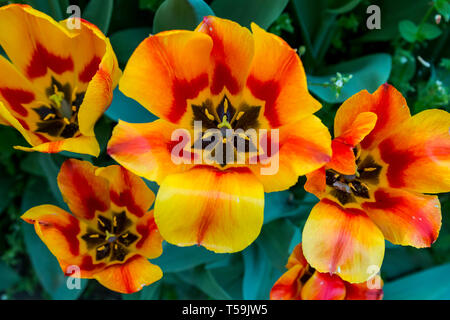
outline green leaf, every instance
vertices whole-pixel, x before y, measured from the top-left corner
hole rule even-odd
[[[440,266],[431,268],[402,278],[401,279],[386,283],[383,288],[384,294],[384,299],[389,300],[450,300],[450,264],[446,264]]]
[[[10,190],[13,185],[14,181],[13,177],[6,173],[4,169],[0,167],[0,193],[1,197],[0,206],[0,213],[2,213],[8,206],[12,199],[12,195],[10,194]]]
[[[164,242],[163,252],[162,256],[152,261],[152,262],[160,267],[164,273],[173,272],[178,272],[190,269],[200,265],[220,260],[226,258],[227,254],[217,254],[207,250],[205,248],[196,246],[186,247],[178,247]]]
[[[329,12],[337,14],[343,14],[348,12],[354,9],[361,1],[362,0],[329,0],[330,4],[329,3],[330,8],[328,10]]]
[[[68,290],[67,283],[68,277],[65,276],[57,260],[37,235],[32,225],[22,222],[22,232],[27,250],[34,270],[40,282],[47,293],[55,300],[70,300],[77,299],[83,291],[87,284],[87,280],[81,280],[81,289]],[[45,180],[37,179],[32,179],[28,184],[24,193],[21,206],[21,214],[35,206],[46,204],[55,204],[56,200],[52,197],[50,192],[41,186],[46,186]]]
[[[243,299],[248,300],[263,300],[269,298],[270,290],[275,282],[282,273],[273,269],[269,260],[262,247],[255,243],[243,252],[244,262],[243,294]]]
[[[424,23],[419,30],[418,35],[418,37],[419,41],[424,40],[431,40],[435,39],[441,35],[442,33],[441,29],[435,25],[428,23]]]
[[[7,265],[3,263],[0,263],[0,291],[3,291],[8,289],[12,286],[19,281],[20,278],[19,278],[18,274]]]
[[[208,270],[203,267],[198,267],[179,274],[176,274],[179,279],[196,287],[203,292],[213,299],[220,300],[230,300],[231,298],[227,292],[219,285],[217,281],[212,274],[210,270]]]
[[[325,68],[322,76],[308,76],[309,89],[322,100],[329,103],[341,103],[353,95],[362,90],[366,90],[370,92],[376,91],[380,85],[384,84],[389,78],[392,63],[390,55],[381,53],[366,56]],[[352,78],[342,89],[340,96],[337,99],[334,91],[330,88],[319,85],[328,82],[338,72],[345,74],[353,74]]]
[[[216,0],[212,2],[211,6],[217,16],[235,21],[244,26],[249,27],[252,21],[266,30],[280,15],[288,4],[288,0]]]
[[[286,217],[291,217],[305,213],[310,211],[317,202],[317,198],[310,194],[306,194],[305,198],[301,200],[303,201],[294,200],[294,196],[292,192],[288,191],[283,191],[279,192],[275,192],[269,193],[265,195],[264,220],[264,225],[278,219]]]
[[[155,116],[133,99],[126,97],[117,87],[114,91],[113,101],[110,106],[105,113],[107,116],[116,121],[121,120],[132,123],[147,123],[152,122],[158,118]]]
[[[125,65],[131,56],[134,51],[141,42],[151,34],[151,28],[143,28],[135,28],[122,30],[115,33],[110,36],[110,40],[119,62],[123,65]]]
[[[24,1],[35,9],[43,12],[49,15],[54,19],[58,21],[63,20],[68,6],[68,1],[64,0],[65,1],[59,0],[26,0],[28,1]]]
[[[450,17],[450,4],[449,0],[434,0],[434,4],[435,8],[444,18],[446,22],[448,22]]]
[[[409,42],[412,43],[416,42],[418,39],[418,28],[412,21],[406,20],[402,20],[404,21],[399,22],[399,29],[400,33],[403,38],[404,39]]]
[[[206,16],[214,15],[214,13],[208,5],[202,0],[165,0],[158,9],[155,14],[153,26],[153,32],[157,33],[162,31],[178,29],[194,30],[201,21]]]
[[[86,7],[83,13],[83,18],[92,23],[96,25],[104,34],[108,34],[109,27],[111,20],[112,14],[113,12],[114,0],[104,0],[100,1],[96,0],[91,0]]]
[[[394,53],[392,71],[390,78],[390,82],[399,90],[405,95],[406,95],[408,91],[412,90],[412,87],[409,82],[412,79],[416,72],[416,60],[413,54],[410,51],[399,48]]]
[[[273,267],[283,271],[288,257],[290,253],[290,246],[297,228],[287,219],[280,219],[264,225],[260,235],[257,240],[257,242],[264,250]],[[298,237],[297,242],[298,243],[302,240]]]

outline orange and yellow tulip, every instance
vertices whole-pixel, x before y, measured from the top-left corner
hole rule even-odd
[[[450,114],[442,110],[427,110],[411,116],[405,98],[393,87],[384,83],[373,95],[363,90],[347,100],[338,110],[335,119],[335,138],[332,143],[333,153],[331,162],[308,176],[305,189],[321,199],[311,212],[303,231],[303,252],[309,264],[319,272],[337,274],[346,281],[357,283],[366,281],[373,266],[380,268],[384,257],[385,239],[394,244],[412,246],[417,248],[430,247],[437,239],[441,225],[441,209],[438,197],[428,194],[450,192]]]
[[[98,156],[100,149],[94,133],[94,127],[96,122],[111,103],[113,92],[121,74],[116,58],[109,41],[97,27],[79,18],[80,29],[70,29],[65,20],[58,23],[45,14],[26,5],[13,4],[0,7],[0,43],[10,60],[0,55],[0,124],[8,125],[17,129],[32,147],[15,147],[20,150],[53,153],[67,151]]]
[[[53,205],[44,205],[32,208],[23,215],[22,219],[34,225],[37,234],[57,259],[64,273],[70,276],[77,267],[81,278],[93,278],[109,289],[123,293],[133,293],[163,277],[161,269],[147,260],[160,256],[162,252],[162,240],[154,220],[153,210],[149,211],[155,197],[153,193],[140,178],[117,165],[101,168],[97,168],[87,161],[67,160],[63,164],[58,177],[58,184],[64,198],[73,215]]]
[[[167,31],[151,36],[142,42],[130,58],[119,85],[120,90],[126,95],[136,100],[161,119],[152,123],[138,124],[119,122],[108,145],[108,153],[131,172],[161,184],[155,204],[155,218],[162,235],[168,242],[181,246],[201,245],[214,252],[234,252],[242,250],[256,239],[263,225],[264,192],[284,190],[294,185],[300,176],[318,169],[331,159],[331,138],[327,129],[314,114],[322,106],[308,93],[305,73],[300,59],[296,52],[280,38],[252,24],[252,32],[231,21],[213,17],[206,17],[195,31]],[[182,161],[201,159],[200,151],[208,146],[205,130],[210,129],[267,129],[266,139],[275,129],[279,130],[278,149],[259,148],[257,157],[267,160],[278,156],[279,169],[272,175],[261,174],[261,169],[267,167],[267,163],[235,164],[235,154],[221,162],[199,163]],[[202,121],[199,151],[189,142],[187,155],[173,154],[174,147],[179,141],[172,141],[172,134],[181,127],[188,134],[192,133],[195,121]],[[217,144],[230,146],[230,141],[221,138]],[[244,133],[237,138],[248,141],[249,137]],[[246,158],[250,158],[250,147],[247,143]]]
[[[277,281],[271,289],[270,296],[270,300],[381,300],[383,296],[383,292],[382,287],[383,283],[380,277],[375,275],[367,282],[355,284],[344,281],[339,276],[327,273],[321,273],[315,270],[309,265],[304,256],[302,250],[302,244],[298,244],[295,248],[290,257],[286,266],[287,270]]]

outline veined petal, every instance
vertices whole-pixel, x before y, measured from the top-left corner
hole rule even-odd
[[[310,95],[307,89],[306,75],[301,61],[297,53],[283,40],[277,36],[267,32],[252,22],[251,26],[255,45],[255,54],[252,63],[251,71],[246,84],[248,89],[254,97],[266,103],[262,113],[272,128],[277,128],[283,125],[301,120],[304,117],[312,114],[321,108],[321,104]]]
[[[185,31],[167,31],[149,37],[140,44],[129,60],[119,85],[121,91],[127,96],[136,100],[153,113],[159,117],[188,128],[191,124],[193,111],[191,110],[189,101],[198,97],[204,90],[206,93],[209,84],[210,60],[210,55],[212,47],[212,39],[201,32]]]
[[[80,269],[82,278],[91,278],[92,274],[104,268],[106,264],[93,264],[92,259],[87,253],[85,246],[82,246],[78,236],[85,232],[86,226],[74,217],[65,211],[57,207],[50,205],[43,205],[31,209],[24,214],[21,218],[27,222],[34,225],[37,234],[46,245],[51,252],[58,260],[64,273],[66,273],[70,265],[77,265]]]
[[[326,190],[326,172],[325,167],[323,167],[311,173],[306,175],[307,179],[307,180],[304,186],[304,189],[308,192],[313,194],[319,198],[321,198],[323,194]]]
[[[437,196],[433,196],[418,194],[398,189],[380,188],[374,192],[375,202],[363,202],[362,206],[366,211],[369,216],[382,232],[386,239],[394,244],[403,245],[409,245],[420,248],[429,247],[435,242],[438,236],[441,225],[441,210],[439,200]]]
[[[311,115],[297,122],[286,125],[279,129],[279,140],[274,136],[273,130],[268,132],[271,133],[260,137],[260,144],[264,146],[261,140],[265,140],[266,149],[258,164],[250,166],[252,171],[264,185],[265,192],[269,192],[285,190],[293,185],[297,182],[299,176],[310,173],[326,164],[331,159],[331,138],[328,130],[317,117]]]
[[[427,110],[415,115],[398,127],[390,136],[380,143],[379,148],[381,158],[388,166],[386,175],[388,180],[389,186],[396,188],[403,188],[423,193],[437,193],[450,191],[450,114],[446,111],[434,109],[436,110]]]
[[[159,257],[162,253],[162,243],[163,239],[160,234],[154,219],[154,213],[152,209],[151,211],[145,214],[137,223],[136,227],[136,231],[140,238],[138,242],[135,245],[137,252],[147,258],[152,259]]]
[[[300,300],[300,295],[301,285],[300,280],[305,270],[301,265],[295,265],[282,275],[277,281],[272,288],[270,294],[270,300]]]
[[[289,269],[296,265],[300,265],[304,268],[308,267],[308,263],[305,258],[303,254],[302,247],[301,243],[295,247],[288,260],[288,263],[286,264],[286,268]]]
[[[102,177],[96,176],[95,172],[96,168],[90,162],[71,159],[64,161],[58,176],[58,184],[64,199],[73,214],[82,219],[96,223],[97,214],[100,212],[105,212],[109,210],[110,206],[109,181]]]
[[[172,140],[172,135],[179,128],[164,120],[157,120],[153,122],[145,124],[133,124],[120,121],[115,128],[111,139],[108,145],[108,152],[110,156],[123,166],[132,172],[149,180],[158,182],[160,185],[166,176],[170,174],[182,172],[192,167],[190,163],[194,160],[196,155],[190,152],[187,159],[184,159],[185,153],[183,150],[184,146],[191,145],[190,136],[187,131],[178,131],[181,135],[175,137],[176,139]],[[174,149],[181,146],[177,153]]]
[[[138,255],[130,259],[125,264],[118,264],[107,267],[103,270],[95,274],[94,278],[98,280],[102,285],[114,291],[127,294],[133,293],[139,291],[144,287],[161,279],[163,275],[161,269],[157,266],[152,264],[146,259]]]
[[[137,218],[142,218],[150,208],[154,201],[155,197],[154,193],[150,190],[142,179],[120,166],[116,165],[96,169],[95,174],[109,181],[109,190],[111,202],[116,206],[120,208],[124,207],[133,215]]]
[[[383,289],[382,291],[383,282],[380,276],[376,275],[375,277],[371,279],[366,282],[356,284],[345,282],[346,288],[346,300],[381,300],[383,297]]]
[[[312,210],[303,230],[303,239],[302,243],[304,255],[310,265],[320,272],[337,274],[345,281],[356,283],[366,281],[371,275],[368,268],[374,266],[381,267],[384,254],[384,236],[378,228],[362,210],[353,208],[344,208],[329,199],[322,199]]]
[[[396,129],[399,125],[410,118],[410,112],[405,99],[392,85],[384,84],[379,87],[372,95],[365,90],[361,91],[344,102],[337,112],[335,118],[335,136],[338,137],[351,128],[356,118],[363,112],[374,112],[377,116],[377,121],[373,130],[361,142],[362,148],[369,149],[373,147],[386,136],[390,135],[392,131]]]
[[[301,300],[344,300],[346,293],[346,288],[343,280],[336,275],[332,275],[318,272],[314,272],[311,278],[306,282],[301,290]]]
[[[332,145],[333,155],[331,160],[326,166],[342,174],[346,174],[351,175],[355,173],[356,169],[356,161],[353,149],[358,144],[374,129],[377,119],[377,114],[370,112],[363,112],[357,116],[351,126],[339,136],[332,141]]]
[[[44,153],[58,153],[64,151],[72,152],[82,154],[88,154],[97,157],[100,153],[100,148],[98,143],[95,137],[81,136],[77,137],[60,140],[42,143],[37,145],[33,147],[29,147],[15,146],[14,148],[18,150],[29,152],[37,151]]]
[[[155,204],[155,219],[161,234],[167,242],[181,246],[201,245],[217,253],[234,252],[241,251],[256,239],[260,232],[263,223],[264,193],[263,187],[254,175],[246,168],[236,168],[223,171],[212,167],[196,167],[184,173],[169,175],[161,184]]]
[[[204,18],[202,23],[195,29],[199,33],[206,33],[212,40],[213,45],[211,53],[212,67],[212,76],[210,89],[211,95],[218,95],[225,90],[230,94],[234,96],[239,94],[244,88],[254,53],[254,40],[249,30],[232,21],[211,16]]]

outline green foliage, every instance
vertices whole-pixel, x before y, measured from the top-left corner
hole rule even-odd
[[[83,18],[99,27],[99,29],[103,31],[103,33],[107,34],[109,29],[110,24],[114,5],[114,0],[104,0],[100,1],[94,0],[90,0],[90,1],[83,12]]]

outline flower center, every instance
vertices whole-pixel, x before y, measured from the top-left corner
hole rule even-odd
[[[131,251],[127,248],[137,241],[138,237],[128,230],[132,224],[131,220],[128,219],[125,212],[120,213],[114,213],[112,220],[103,216],[99,215],[97,221],[97,229],[93,229],[89,228],[86,234],[81,237],[86,243],[89,251],[95,249],[95,256],[97,261],[105,260],[109,259],[109,262],[119,261],[122,262]]]
[[[215,149],[218,144],[222,144],[222,150],[232,150],[229,153],[223,152],[218,162],[221,166],[225,166],[230,163],[234,163],[238,157],[239,152],[247,153],[256,151],[256,141],[252,141],[247,132],[250,129],[257,129],[259,126],[258,120],[261,106],[252,106],[242,103],[238,108],[233,105],[225,94],[220,103],[215,107],[209,98],[201,106],[197,105],[192,105],[193,115],[194,115],[193,124],[200,121],[202,128],[202,136],[197,138],[201,140],[199,144],[195,143],[193,147],[200,144],[202,149],[207,149],[212,150],[211,155],[215,156]]]
[[[357,169],[354,175],[345,175],[331,169],[326,170],[326,185],[332,188],[330,192],[342,205],[358,202],[358,199],[370,199],[370,189],[369,185],[377,185],[379,181],[379,175],[382,168],[380,165],[375,162],[372,156],[368,155],[362,160],[360,156],[360,147],[356,147],[354,151],[356,158]]]
[[[48,102],[43,102],[41,107],[33,109],[39,115],[40,120],[37,124],[38,127],[36,132],[45,133],[54,137],[70,138],[77,134],[79,129],[77,115],[84,98],[85,92],[77,93],[77,88],[72,89],[70,84],[63,85],[55,79],[53,78],[50,86],[46,91]]]

